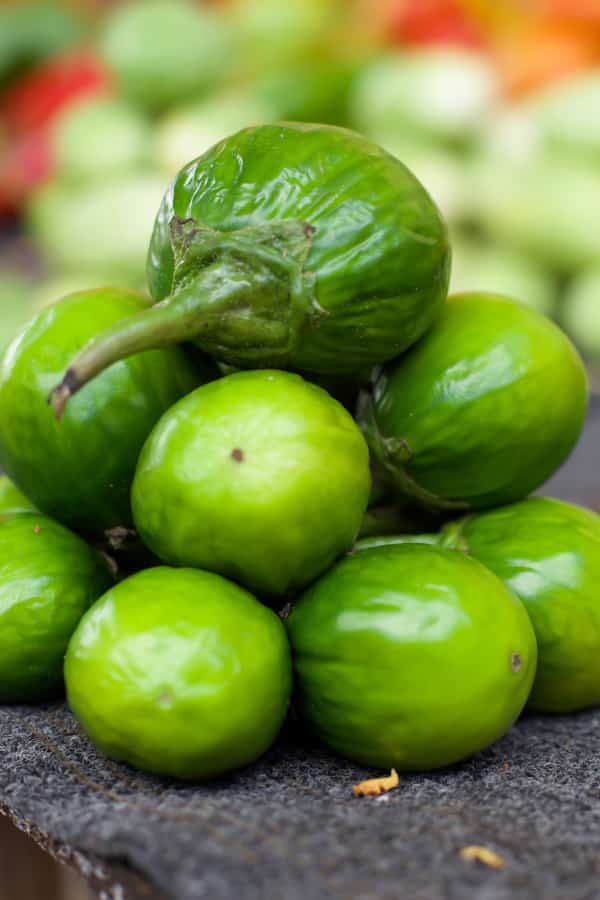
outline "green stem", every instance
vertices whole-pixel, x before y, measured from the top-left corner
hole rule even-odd
[[[392,464],[388,467],[391,473],[396,487],[402,494],[412,497],[421,505],[430,510],[463,512],[468,508],[468,504],[462,501],[447,500],[424,488],[417,483],[408,473],[404,465],[400,463]]]
[[[463,512],[468,508],[468,504],[462,501],[449,500],[439,496],[423,487],[409,474],[408,467],[412,454],[411,448],[405,440],[396,437],[388,438],[382,435],[377,424],[373,400],[370,394],[363,390],[359,396],[357,414],[364,434],[371,451],[389,476],[394,487],[401,495],[414,499],[420,506],[433,511],[450,511]]]
[[[146,350],[160,348],[172,343],[183,341],[189,332],[190,322],[178,314],[178,310],[169,305],[158,304],[150,310],[146,310],[118,322],[113,326],[92,339],[72,361],[61,382],[50,394],[49,400],[58,419],[63,415],[68,400],[86,384],[115,362]]]
[[[72,361],[60,384],[50,393],[49,401],[60,419],[69,399],[86,384],[112,364],[131,355],[177,343],[192,341],[208,353],[235,366],[285,366],[300,339],[302,331],[323,314],[314,297],[314,277],[303,269],[313,240],[314,230],[304,222],[288,221],[250,227],[229,233],[217,232],[193,220],[174,219],[171,224],[171,239],[174,257],[173,291],[165,301],[117,323],[91,340]]]

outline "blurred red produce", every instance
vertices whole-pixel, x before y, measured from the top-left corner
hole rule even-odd
[[[440,45],[479,48],[485,45],[485,35],[479,24],[464,7],[460,0],[378,0],[379,5],[388,35],[397,43],[413,45]]]
[[[68,103],[87,94],[108,91],[110,87],[110,77],[102,62],[92,53],[86,50],[77,50],[57,57],[33,69],[10,86],[0,98],[0,114],[8,131],[14,133],[24,133],[47,125],[56,113]]]
[[[48,136],[49,129],[58,113],[68,105],[92,94],[102,94],[111,92],[111,80],[105,67],[94,54],[87,50],[80,49],[63,54],[34,68],[14,82],[0,95],[0,127],[4,143],[0,159],[0,218],[16,213],[35,188],[52,173],[52,165]]]

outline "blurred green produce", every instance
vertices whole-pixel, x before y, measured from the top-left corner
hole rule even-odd
[[[235,41],[236,63],[242,71],[262,71],[287,65],[291,62],[317,54],[325,48],[343,22],[345,4],[339,0],[233,0],[226,13],[227,19],[231,25]]]
[[[586,158],[593,164],[600,167],[600,71],[592,70],[581,75],[559,82],[533,98],[525,106],[525,112],[537,133],[538,139],[542,146],[555,149],[574,158]]]
[[[478,160],[473,166],[470,180],[473,218],[478,221],[491,240],[505,243],[533,255],[551,269],[566,272],[572,271],[600,259],[600,168],[571,163],[556,156],[539,153],[531,163],[504,162],[499,158],[491,156]]]
[[[0,355],[3,353],[17,331],[34,312],[34,288],[31,281],[16,273],[2,272],[0,276]]]
[[[228,72],[232,61],[232,48],[225,20],[207,7],[182,0],[136,0],[116,7],[107,17],[100,45],[101,52],[106,63],[115,74],[125,96],[142,107],[153,111],[164,109],[171,103],[194,96],[213,85]]]
[[[563,316],[563,323],[574,339],[586,353],[600,361],[600,264],[586,271],[582,271],[572,283],[566,293]]]
[[[0,10],[0,86],[20,71],[72,45],[82,37],[84,30],[82,22],[73,12],[61,4],[49,2],[39,2],[12,6]]]
[[[460,292],[483,291],[486,285],[493,285],[495,292],[513,297],[518,300],[546,315],[552,315],[557,306],[557,288],[554,280],[548,272],[528,256],[506,247],[487,244],[480,240],[471,239],[454,235],[452,242],[452,269],[450,289],[452,293]]]
[[[79,187],[56,181],[50,183],[37,194],[29,210],[29,225],[48,265],[56,272],[87,272],[96,274],[101,283],[106,283],[106,273],[112,273],[111,284],[130,285],[145,285],[145,260],[154,219],[168,180],[158,173],[132,173]]]
[[[541,151],[540,132],[523,104],[514,106],[500,106],[492,117],[487,120],[485,128],[479,136],[473,156],[478,161],[485,159],[499,160],[502,165],[513,164],[535,164],[536,157]]]
[[[352,86],[362,65],[362,53],[332,57],[327,55],[322,58],[285,64],[265,73],[260,74],[255,83],[255,91],[258,97],[273,107],[278,119],[321,122],[342,125],[348,124],[348,103]]]
[[[135,108],[118,99],[101,98],[84,99],[67,108],[53,125],[52,144],[56,175],[70,181],[99,181],[118,173],[146,167],[152,158],[153,138],[151,129],[144,116]]]
[[[0,216],[8,214],[34,192],[26,220],[47,264],[46,285],[23,291],[11,280],[1,329],[8,334],[30,308],[22,299],[44,305],[67,289],[89,288],[95,283],[145,288],[145,242],[155,211],[155,198],[183,165],[240,128],[283,120],[332,123],[359,130],[404,162],[426,187],[451,226],[454,239],[452,291],[484,290],[510,294],[562,323],[591,357],[600,358],[595,297],[600,258],[600,52],[569,69],[558,57],[537,77],[544,39],[520,41],[521,16],[516,7],[503,24],[476,14],[461,2],[463,18],[476,23],[482,44],[448,33],[443,11],[417,0],[135,0],[82,6],[74,11],[58,0],[40,0],[0,10],[0,87],[17,88],[13,111],[0,116]],[[76,79],[85,80],[88,90],[61,101],[61,74],[74,53],[86,62]],[[58,72],[51,86],[42,78],[19,91],[19,86],[43,60]],[[50,122],[48,134],[27,132],[27,123]],[[11,133],[13,119],[26,129]]]
[[[415,137],[415,132],[428,135],[440,142],[463,143],[481,130],[498,92],[498,83],[492,66],[484,57],[472,52],[456,50],[432,50],[383,56],[366,69],[357,81],[351,103],[351,117],[353,124],[383,144],[398,138]]]

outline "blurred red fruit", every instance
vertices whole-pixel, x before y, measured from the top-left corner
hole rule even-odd
[[[378,0],[388,35],[396,42],[412,45],[446,45],[479,48],[485,44],[485,37],[478,23],[461,4],[459,0]]]
[[[110,91],[110,77],[102,62],[87,50],[79,50],[58,57],[33,69],[11,85],[0,98],[0,113],[6,129],[13,133],[25,133],[46,126],[64,105],[87,94],[106,92]]]

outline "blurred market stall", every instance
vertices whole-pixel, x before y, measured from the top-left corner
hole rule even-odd
[[[600,5],[589,0],[348,0],[213,0],[135,0],[131,2],[43,2],[5,4],[0,12],[0,344],[4,344],[33,309],[78,288],[115,284],[145,287],[145,249],[157,205],[166,184],[181,165],[229,133],[250,124],[286,119],[328,122],[361,130],[398,156],[423,180],[450,222],[454,248],[452,289],[486,289],[509,293],[557,318],[591,358],[600,356]]]

